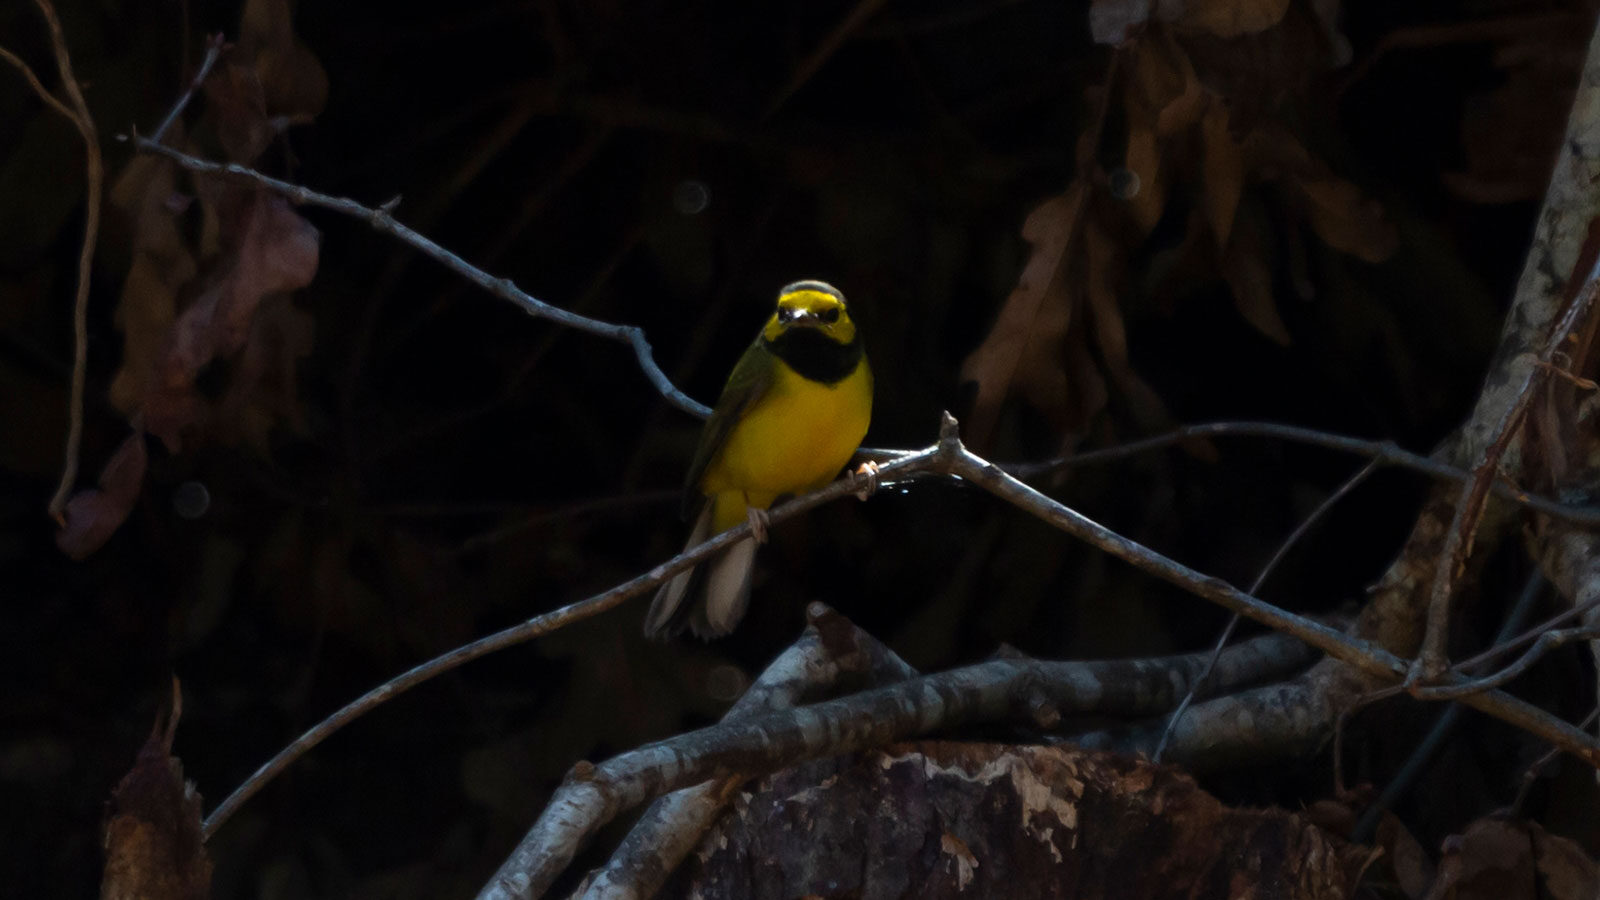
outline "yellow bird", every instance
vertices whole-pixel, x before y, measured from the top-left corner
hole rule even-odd
[[[775,311],[736,365],[704,427],[685,485],[684,516],[695,520],[687,545],[691,547],[748,519],[755,533],[701,566],[677,575],[658,591],[643,625],[647,637],[667,637],[688,629],[703,640],[728,634],[747,608],[756,545],[765,541],[766,510],[780,496],[815,490],[831,481],[856,451],[870,422],[873,381],[860,337],[841,292],[825,282],[809,280],[792,283],[780,290]]]

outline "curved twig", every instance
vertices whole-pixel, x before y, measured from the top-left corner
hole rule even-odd
[[[1337,503],[1368,478],[1380,466],[1380,460],[1373,459],[1355,473],[1313,510],[1280,544],[1269,560],[1265,563],[1247,590],[1252,594],[1257,594],[1278,565],[1313,526],[1323,518]],[[1210,677],[1209,665],[1172,713],[1152,756],[1154,761],[1159,762],[1176,725]],[[1241,620],[1236,612],[1229,620],[1215,643],[1211,656],[1212,664],[1217,660]]]
[[[85,146],[86,192],[84,233],[78,260],[76,290],[73,310],[74,350],[69,406],[69,426],[61,478],[48,507],[49,514],[60,524],[64,524],[63,514],[76,482],[83,428],[83,409],[87,372],[87,311],[91,268],[98,235],[104,169],[95,125],[73,71],[62,27],[50,0],[34,0],[48,28],[61,87],[69,101],[64,103],[46,90],[34,72],[16,55],[0,47],[0,56],[19,70],[32,88],[51,108],[69,120],[79,132]]]

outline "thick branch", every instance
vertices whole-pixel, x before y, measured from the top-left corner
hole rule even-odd
[[[1450,597],[1470,549],[1482,511],[1482,481],[1502,474],[1520,483],[1524,470],[1519,426],[1523,409],[1538,381],[1539,358],[1533,355],[1556,345],[1571,329],[1556,322],[1584,315],[1591,301],[1575,302],[1584,277],[1597,263],[1589,239],[1592,224],[1600,215],[1600,192],[1593,188],[1600,180],[1600,22],[1593,31],[1558,158],[1555,164],[1534,235],[1496,355],[1472,415],[1457,436],[1457,459],[1475,461],[1479,477],[1460,493],[1432,580],[1426,635],[1418,673],[1431,675],[1444,667]]]
[[[802,637],[770,665],[723,718],[724,723],[798,705],[802,698],[834,687],[847,676],[864,677],[868,684],[879,685],[906,680],[919,674],[889,649],[822,604],[814,602],[808,610],[809,625]],[[630,900],[654,896],[678,864],[690,853],[746,778],[741,774],[685,788],[656,799],[583,892],[583,900]],[[575,841],[584,835],[573,833]]]
[[[1293,635],[1382,684],[1409,671],[1405,661],[1368,640],[1345,635],[1314,621],[1277,608],[1243,592],[1220,579],[1204,575],[1124,537],[1036,491],[958,445],[952,453],[942,439],[941,450],[947,451],[948,471],[977,484],[1056,527],[1163,580],[1274,629]],[[1600,768],[1600,743],[1562,720],[1522,700],[1495,690],[1462,697],[1460,701],[1560,746],[1592,765]],[[1447,672],[1438,681],[1445,686],[1461,684],[1465,677]]]
[[[851,752],[967,723],[1033,719],[1040,697],[1063,715],[1091,712],[1150,714],[1169,709],[1209,660],[1208,652],[1161,659],[1077,662],[999,659],[793,710],[772,712],[695,731],[623,754],[597,766],[586,763],[576,765],[539,820],[479,896],[481,900],[538,897],[570,861],[574,847],[621,812],[661,793],[714,777],[759,775],[817,756]],[[1294,640],[1274,633],[1225,652],[1215,675],[1220,685],[1235,681],[1243,671],[1260,677],[1260,654],[1283,659],[1297,656]]]

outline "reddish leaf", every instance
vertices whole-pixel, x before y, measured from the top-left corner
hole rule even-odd
[[[260,299],[272,293],[299,289],[310,283],[317,271],[319,252],[319,234],[315,227],[296,213],[285,198],[258,190],[242,198],[242,204],[223,206],[221,226],[224,234],[233,233],[234,265],[225,275],[212,328],[216,354],[229,356],[241,348]]]
[[[153,156],[136,156],[111,189],[111,202],[124,216],[131,239],[133,259],[118,302],[114,321],[124,334],[122,364],[113,379],[109,394],[114,405],[129,417],[139,410],[147,394],[153,389],[156,367],[165,350],[168,332],[175,318],[179,292],[194,279],[199,268],[183,237],[176,212],[171,209],[171,199],[177,195],[174,164]]]
[[[58,548],[73,559],[83,559],[101,547],[127,518],[139,496],[148,460],[142,431],[135,431],[127,437],[102,470],[97,488],[81,491],[70,499],[63,513],[63,521],[56,537]]]
[[[182,312],[170,330],[165,353],[156,368],[155,389],[146,401],[146,426],[174,451],[180,444],[182,431],[197,421],[204,404],[190,396],[195,375],[215,358],[235,356],[244,346],[258,308],[264,297],[306,286],[315,275],[319,254],[319,233],[280,197],[263,191],[211,186],[202,193],[202,201],[215,206],[224,253],[210,276],[209,287]]]

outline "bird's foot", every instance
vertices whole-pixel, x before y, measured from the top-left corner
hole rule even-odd
[[[879,489],[879,465],[875,462],[869,460],[861,464],[852,475],[858,485],[855,494],[860,500],[865,501]]]
[[[770,518],[766,510],[750,505],[747,509],[747,520],[750,526],[752,535],[758,544],[764,544],[768,542],[768,535],[770,524]]]

